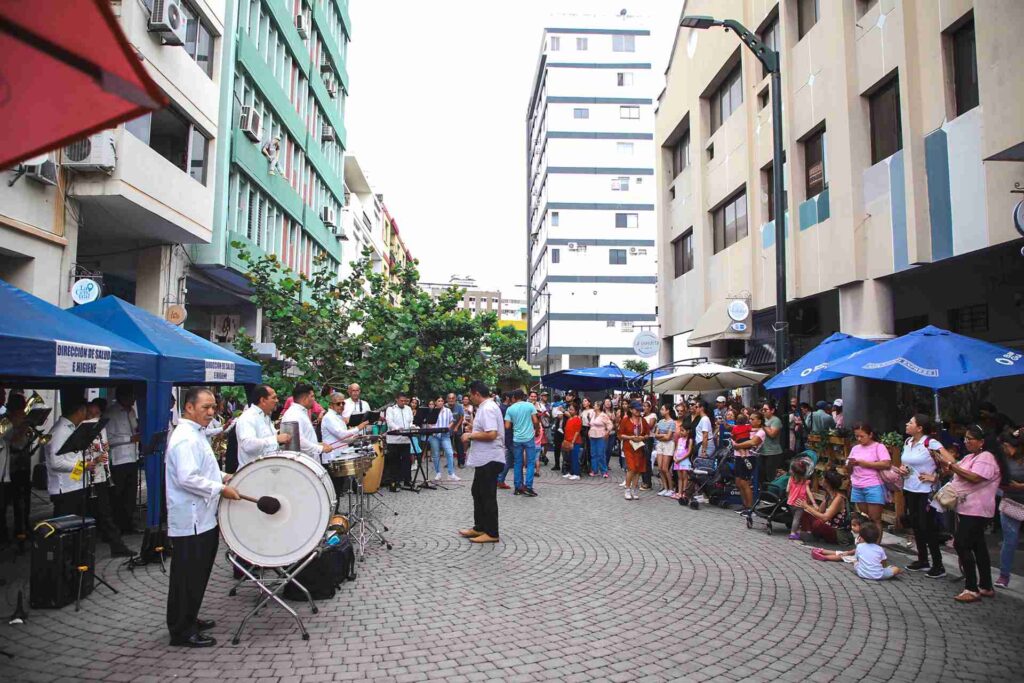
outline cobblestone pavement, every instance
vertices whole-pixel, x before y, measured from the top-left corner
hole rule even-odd
[[[94,679],[131,681],[172,679],[469,681],[476,680],[595,680],[968,681],[1019,680],[1024,664],[1024,610],[1019,587],[980,604],[956,605],[951,598],[960,589],[956,580],[929,580],[919,574],[880,584],[857,580],[848,565],[811,562],[807,548],[744,526],[737,514],[715,509],[689,510],[649,493],[639,502],[625,501],[614,481],[565,482],[546,471],[534,500],[499,492],[503,543],[479,547],[456,537],[455,530],[472,520],[468,480],[451,486],[451,490],[387,495],[401,515],[391,519],[394,549],[372,548],[357,579],[305,620],[312,639],[303,642],[289,616],[272,609],[233,647],[228,634],[250,604],[247,596],[229,597],[230,574],[225,560],[218,561],[202,615],[217,620],[215,648],[195,651],[169,647],[163,620],[167,578],[153,565],[130,573],[111,560],[98,562],[102,575],[121,592],[114,597],[101,587],[83,603],[83,610],[33,611],[26,625],[0,627],[0,647],[16,657],[0,660],[0,680],[27,681]]]

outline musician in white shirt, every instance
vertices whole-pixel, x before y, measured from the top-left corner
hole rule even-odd
[[[107,410],[104,416],[108,419],[106,430],[111,444],[110,466],[113,485],[111,491],[111,508],[116,522],[122,534],[137,533],[133,526],[133,518],[135,511],[139,471],[138,465],[139,449],[139,423],[133,406],[135,401],[134,391],[131,386],[124,385],[117,388],[115,401]]]
[[[56,422],[50,432],[51,439],[45,448],[45,460],[47,469],[48,491],[54,507],[52,515],[57,516],[82,513],[82,507],[85,481],[83,452],[79,451],[62,454],[57,453],[75,430],[86,418],[86,406],[81,397],[71,395],[62,398],[62,415]]]
[[[274,389],[267,385],[261,384],[255,386],[250,393],[250,405],[238,418],[235,423],[236,438],[238,445],[238,466],[241,467],[261,456],[270,455],[289,442],[289,435],[276,433],[270,418],[278,404],[278,398]]]
[[[105,427],[93,442],[86,454],[87,462],[90,466],[88,472],[89,479],[86,483],[92,486],[87,491],[87,513],[95,518],[97,530],[102,540],[110,545],[112,557],[127,557],[134,554],[124,543],[114,520],[110,504],[109,457],[109,440]],[[107,407],[105,399],[97,398],[87,404],[87,415],[82,424],[97,422]]]
[[[190,388],[184,396],[182,418],[168,442],[165,479],[167,495],[168,533],[173,549],[170,570],[166,617],[172,645],[191,647],[210,647],[217,642],[204,634],[215,623],[199,619],[198,614],[217,554],[218,538],[217,514],[219,499],[240,500],[238,492],[227,484],[232,476],[220,472],[216,458],[203,431],[214,414],[216,404],[214,396],[207,388]]]
[[[386,437],[387,448],[385,459],[385,472],[384,479],[392,492],[397,491],[399,482],[407,487],[411,487],[410,447],[410,437],[389,434],[396,430],[407,430],[413,428],[413,414],[411,409],[408,405],[408,395],[400,391],[396,396],[396,404],[387,408],[385,416],[389,433]]]
[[[368,425],[368,421],[349,429],[343,419],[343,407],[345,403],[344,396],[337,391],[330,396],[329,409],[325,414],[321,422],[322,440],[333,447],[337,447],[359,435],[363,429]]]
[[[368,402],[361,400],[361,388],[359,384],[354,383],[349,385],[347,389],[349,396],[344,402],[344,407],[341,416],[346,426],[348,426],[352,415],[369,412],[371,409]]]
[[[292,393],[293,403],[285,412],[281,420],[282,424],[289,422],[294,422],[298,424],[299,432],[300,452],[318,462],[323,463],[323,455],[331,452],[335,447],[318,442],[316,433],[309,415],[309,410],[315,401],[314,389],[311,385],[304,383],[299,383],[294,388]]]

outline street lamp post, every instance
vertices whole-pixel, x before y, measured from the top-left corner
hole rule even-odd
[[[788,333],[787,312],[787,282],[786,261],[784,185],[783,168],[784,159],[782,115],[781,64],[779,53],[768,46],[739,22],[733,19],[719,20],[709,16],[683,16],[679,26],[695,29],[706,29],[718,26],[734,32],[771,75],[771,91],[773,142],[773,203],[775,210],[776,284],[776,306],[774,327],[775,337],[775,373],[780,373],[786,368]],[[778,414],[785,424],[787,407],[783,401]]]

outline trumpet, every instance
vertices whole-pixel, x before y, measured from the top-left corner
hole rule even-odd
[[[9,416],[0,417],[0,437],[4,436],[16,429],[25,429],[30,435],[29,442],[38,441],[38,445],[45,446],[51,441],[52,437],[50,434],[45,434],[35,427],[24,423],[16,424],[11,420]],[[27,399],[24,411],[26,415],[32,410],[37,407],[45,406],[45,401],[37,392],[33,392],[33,394]]]

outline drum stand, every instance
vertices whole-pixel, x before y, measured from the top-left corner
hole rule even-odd
[[[358,556],[359,561],[364,561],[366,548],[371,540],[375,539],[389,550],[394,546],[383,536],[382,532],[388,532],[389,528],[378,520],[376,514],[377,508],[386,507],[396,515],[399,514],[384,503],[379,493],[366,494],[361,480],[356,480],[356,492],[349,494],[349,508],[350,530]]]
[[[255,568],[239,560],[233,552],[228,552],[227,557],[233,566],[244,575],[228,593],[232,596],[236,595],[238,587],[244,583],[250,583],[256,587],[261,594],[255,605],[243,618],[232,637],[232,644],[237,645],[240,641],[240,636],[247,622],[272,600],[290,614],[299,626],[303,640],[309,640],[309,635],[299,614],[279,596],[290,582],[301,590],[306,598],[313,614],[318,613],[318,609],[309,592],[295,577],[321,554],[323,547],[319,547],[306,557],[286,568],[271,568],[276,576],[268,577],[264,575],[266,568]],[[259,577],[252,570],[259,571]]]

